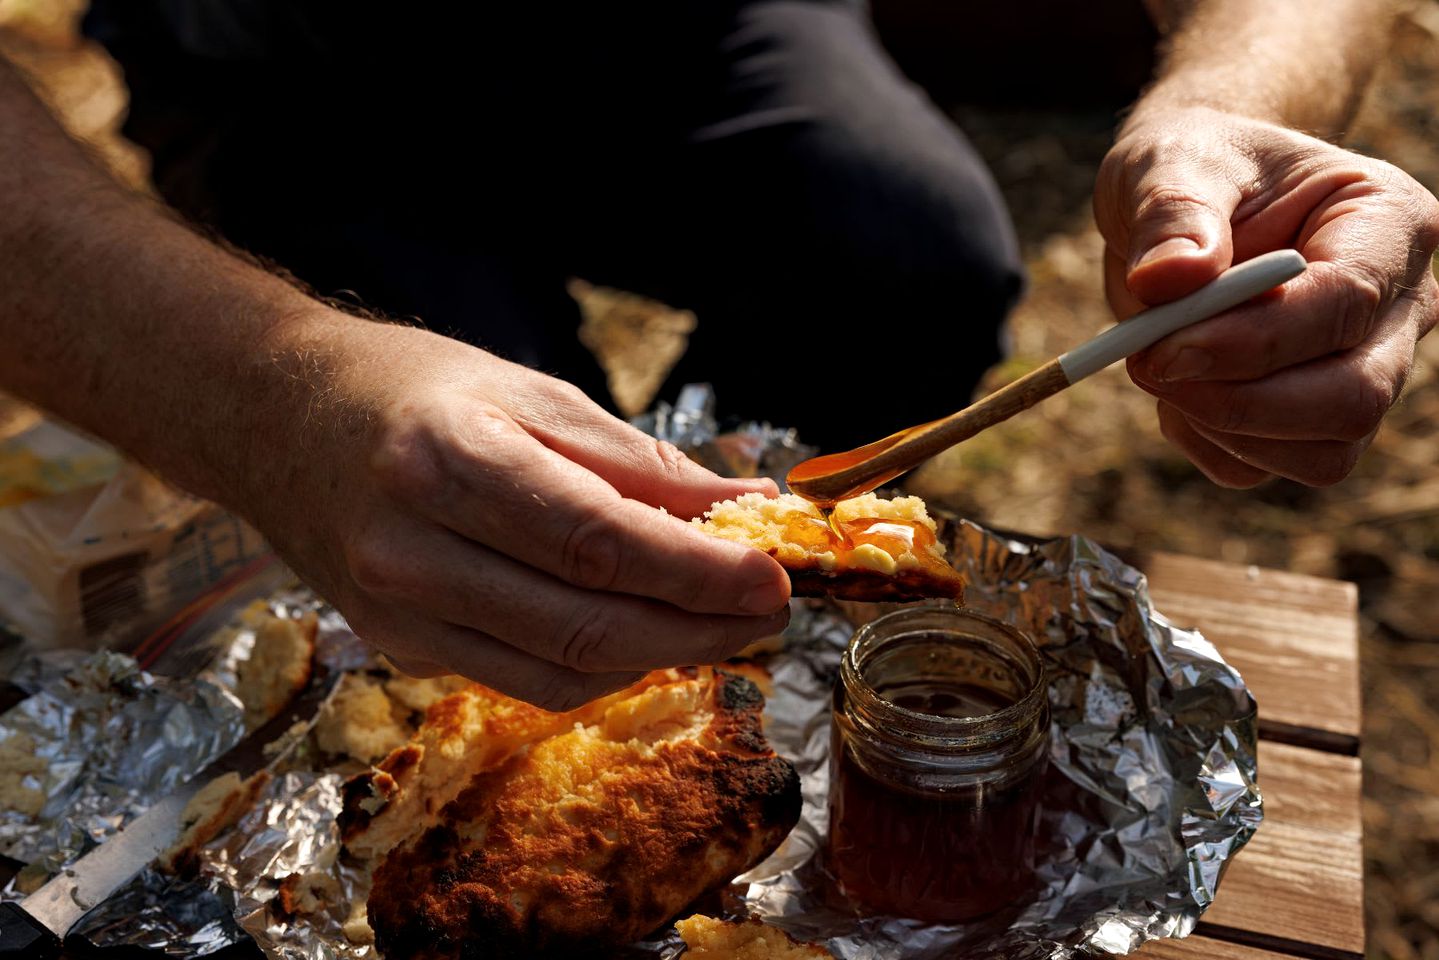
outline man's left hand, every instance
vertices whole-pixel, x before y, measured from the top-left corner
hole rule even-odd
[[[1439,290],[1430,263],[1439,239],[1439,201],[1403,171],[1286,128],[1204,107],[1186,107],[1132,119],[1103,163],[1095,190],[1095,213],[1106,247],[1106,291],[1117,318],[1123,319],[1144,308],[1177,299],[1206,284],[1232,265],[1271,250],[1294,247],[1309,261],[1309,270],[1277,291],[1178,332],[1129,359],[1133,382],[1157,397],[1160,423],[1165,436],[1218,485],[1248,488],[1275,474],[1311,485],[1331,485],[1348,475],[1402,389],[1418,342],[1439,320]]]

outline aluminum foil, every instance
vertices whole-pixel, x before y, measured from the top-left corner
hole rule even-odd
[[[0,853],[31,865],[24,879],[33,882],[78,857],[239,741],[244,733],[243,707],[230,692],[203,676],[178,679],[155,676],[140,669],[132,657],[107,651],[83,655],[68,650],[27,658],[9,679],[32,694],[0,717],[0,744],[13,743],[12,737],[29,738],[45,769],[30,776],[48,800],[35,819],[10,809],[0,810]],[[13,881],[0,897],[11,898],[21,895]]]
[[[1045,840],[1040,893],[996,923],[952,927],[859,914],[836,903],[824,864],[830,693],[841,654],[855,626],[883,612],[882,606],[797,600],[783,650],[765,658],[775,685],[766,710],[767,736],[800,771],[804,805],[801,822],[775,855],[738,881],[711,911],[759,916],[801,938],[821,941],[844,960],[963,957],[1061,960],[1086,953],[1126,954],[1152,938],[1186,936],[1215,895],[1224,867],[1257,827],[1263,814],[1257,786],[1255,704],[1239,676],[1197,632],[1177,628],[1151,608],[1143,575],[1082,537],[1029,541],[946,519],[941,531],[954,561],[969,577],[967,604],[1027,630],[1040,644],[1049,678],[1053,732],[1043,820]],[[286,960],[361,960],[375,955],[352,922],[366,895],[366,878],[340,855],[335,821],[344,771],[324,768],[316,751],[301,751],[271,783],[255,808],[202,852],[207,883],[179,885],[144,879],[85,918],[90,928],[132,945],[160,942],[164,930],[216,944],[232,941],[234,932],[211,923],[217,890],[233,897],[233,914],[269,956]],[[87,761],[61,752],[46,822],[62,825],[75,798],[80,822],[66,829],[94,840],[165,789],[167,770],[196,765],[239,730],[208,721],[206,710],[238,719],[237,705],[222,689],[249,637],[232,629],[208,664],[214,692],[195,689],[169,728],[150,721],[145,783],[111,793],[71,787]],[[780,476],[809,452],[788,431],[748,424],[729,439],[714,426],[711,396],[701,389],[644,425],[732,474]],[[20,710],[45,714],[45,729],[62,730],[89,693],[120,683],[156,684],[103,653],[79,671],[94,681],[25,702],[0,720],[9,725]],[[374,661],[334,612],[321,607],[320,659],[333,669],[365,669]],[[292,916],[280,909],[279,885],[299,874],[322,896],[319,910]],[[72,855],[87,842],[44,846],[8,818],[0,818],[0,836],[23,854]],[[683,951],[677,935],[664,931],[629,951],[636,956],[673,958]],[[289,610],[318,605],[303,589],[272,592],[272,606]],[[51,690],[63,670],[31,678],[35,690]],[[200,918],[199,933],[175,917]]]

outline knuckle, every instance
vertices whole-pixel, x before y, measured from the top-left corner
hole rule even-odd
[[[589,672],[604,669],[613,659],[613,652],[621,639],[621,632],[613,617],[602,605],[590,605],[582,608],[562,629],[558,642],[558,662],[572,669]]]
[[[1148,189],[1140,199],[1135,210],[1135,220],[1140,221],[1155,219],[1167,219],[1188,211],[1197,210],[1205,212],[1213,212],[1213,205],[1183,186],[1171,184],[1160,184]]]
[[[704,630],[695,647],[696,664],[714,664],[719,663],[735,655],[749,642],[747,638],[737,635],[721,624],[717,623]]]
[[[380,488],[395,497],[428,501],[441,496],[445,485],[441,462],[433,436],[424,428],[416,424],[407,424],[391,430],[383,438],[370,460],[371,469]]]
[[[567,712],[583,705],[591,699],[582,686],[572,678],[556,670],[548,672],[539,679],[530,695],[521,697],[541,709],[557,713]]]
[[[1226,433],[1242,432],[1242,428],[1250,424],[1251,406],[1249,395],[1246,391],[1238,387],[1221,388],[1215,416],[1201,421],[1206,425]]]
[[[1395,400],[1395,384],[1390,378],[1376,372],[1370,372],[1357,378],[1354,384],[1351,402],[1347,405],[1340,419],[1339,439],[1352,442],[1360,440],[1376,429]]]
[[[565,535],[559,551],[561,575],[570,583],[588,590],[609,590],[617,583],[623,564],[623,542],[620,533],[605,515],[596,513],[580,521],[570,528]]]
[[[1306,485],[1317,487],[1327,487],[1338,483],[1347,477],[1356,463],[1362,448],[1357,444],[1348,444],[1329,447],[1317,452],[1310,464],[1310,468],[1302,478]]]
[[[406,564],[378,538],[368,537],[357,540],[348,548],[346,560],[351,580],[363,591],[369,594],[391,596],[400,593],[406,578]]]
[[[701,608],[713,592],[712,568],[707,564],[694,565],[694,569],[687,571],[687,575],[676,578],[674,584],[673,602],[682,609],[693,610]]]
[[[1337,318],[1338,328],[1335,335],[1337,349],[1350,349],[1361,343],[1367,336],[1374,319],[1384,302],[1385,282],[1366,268],[1355,266],[1346,271],[1343,283],[1339,314]]]
[[[662,440],[656,440],[654,449],[656,466],[666,480],[678,482],[686,479],[694,465],[687,455],[672,443]]]

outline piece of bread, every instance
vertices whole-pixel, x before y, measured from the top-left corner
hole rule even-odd
[[[566,713],[551,713],[475,683],[432,704],[415,735],[371,770],[346,782],[338,823],[346,850],[360,861],[374,861],[402,841],[434,824],[440,812],[476,775],[495,768],[516,752],[555,734],[600,720],[609,706],[656,684],[678,679],[673,671],[654,671],[634,685]]]
[[[708,534],[755,547],[772,555],[789,573],[794,596],[824,596],[863,601],[900,601],[934,598],[962,599],[964,579],[946,560],[944,547],[936,540],[936,525],[919,497],[909,496],[886,500],[870,494],[837,503],[833,516],[845,539],[837,538],[814,504],[790,493],[772,499],[753,492],[731,501],[719,502],[692,523]]]
[[[255,629],[255,641],[249,657],[237,665],[237,696],[244,705],[247,728],[253,730],[277,715],[308,683],[311,676],[318,622],[315,612],[307,612],[299,619],[274,616],[258,601],[245,611],[243,619]]]
[[[260,793],[270,782],[270,774],[262,769],[244,780],[234,771],[212,778],[189,800],[180,815],[182,831],[174,845],[160,856],[158,863],[162,870],[184,876],[194,874],[199,866],[199,850],[234,824],[255,805]]]
[[[461,957],[510,958],[575,957],[602,954],[646,934],[703,893],[728,882],[773,852],[797,821],[800,809],[799,781],[793,767],[771,751],[761,732],[762,698],[752,682],[718,669],[700,668],[611,703],[597,721],[542,740],[489,771],[476,775],[440,812],[437,823],[390,851],[376,871],[368,905],[377,947],[385,960],[456,960]]]
[[[36,756],[36,743],[30,734],[16,732],[0,743],[0,809],[15,811],[28,817],[35,817],[44,809],[47,799],[41,787],[49,765],[47,761]]]
[[[317,746],[333,755],[350,757],[369,764],[401,746],[408,740],[410,733],[408,726],[395,716],[396,710],[380,681],[359,673],[347,673],[342,677],[338,687],[316,720],[314,730]]]
[[[833,954],[817,944],[796,941],[783,932],[752,918],[741,922],[729,922],[698,914],[675,923],[687,947],[683,957],[692,960],[833,960]]]
[[[384,681],[384,691],[393,700],[409,711],[423,713],[440,700],[471,685],[472,681],[456,675],[446,675],[430,678],[417,678],[397,673]]]

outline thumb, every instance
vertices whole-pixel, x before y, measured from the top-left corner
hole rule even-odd
[[[1161,175],[1139,185],[1133,198],[1125,281],[1127,288],[1140,301],[1150,306],[1179,299],[1205,285],[1233,264],[1233,248],[1230,219],[1239,198],[1239,192],[1230,184],[1212,182],[1192,168],[1152,172]]]
[[[1180,160],[1157,161],[1133,182],[1124,206],[1128,209],[1128,243],[1125,285],[1144,305],[1163,304],[1195,291],[1229,269],[1235,255],[1230,220],[1239,204],[1240,192],[1226,172],[1201,158],[1186,157]]]

